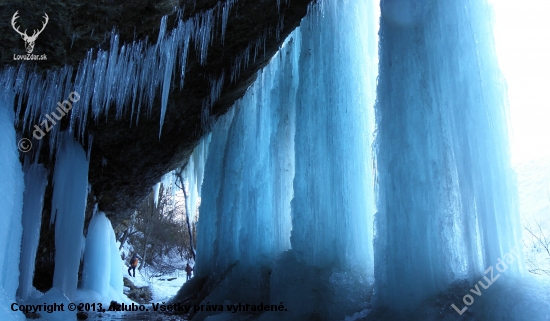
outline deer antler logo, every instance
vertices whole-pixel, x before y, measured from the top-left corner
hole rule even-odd
[[[43,18],[45,18],[45,21],[43,22],[42,29],[38,31],[39,30],[34,30],[32,36],[28,36],[26,33],[26,28],[24,32],[20,32],[18,27],[16,27],[15,20],[19,17],[18,15],[18,11],[16,11],[12,18],[11,22],[12,24],[13,29],[19,34],[20,34],[22,38],[25,42],[25,47],[26,51],[30,54],[33,50],[35,45],[35,42],[37,38],[41,33],[43,31],[49,20],[49,16],[45,13]]]

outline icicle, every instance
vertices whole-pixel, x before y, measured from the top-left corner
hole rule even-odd
[[[208,47],[212,39],[212,30],[214,22],[214,9],[210,9],[202,14],[198,15],[193,18],[194,32],[191,39],[195,41],[195,48],[199,55],[199,62],[202,66],[206,63],[207,53]]]
[[[119,300],[123,293],[122,261],[116,243],[116,238],[111,223],[103,212],[96,212],[89,224],[84,256],[82,276],[82,288],[94,291],[104,298],[110,300]]]
[[[248,66],[249,61],[250,57],[251,44],[249,44],[245,50],[240,54],[236,57],[232,67],[231,80],[232,83],[236,82],[239,77],[240,77],[240,73],[242,68],[247,68]]]
[[[26,320],[21,312],[14,312],[7,308],[15,301],[16,292],[19,284],[19,265],[22,228],[21,222],[23,205],[24,179],[17,148],[13,109],[14,97],[12,92],[0,86],[0,164],[1,170],[0,175],[0,261],[2,265],[0,269],[0,320]],[[6,80],[0,78],[0,82]]]
[[[124,107],[129,105],[130,118],[132,123],[138,124],[142,105],[147,106],[147,116],[151,115],[155,97],[159,88],[161,92],[161,104],[159,138],[161,134],[168,102],[171,83],[174,76],[174,67],[178,62],[181,67],[179,72],[180,88],[183,88],[190,40],[193,40],[201,65],[206,63],[208,48],[211,44],[215,30],[215,26],[219,26],[222,40],[225,36],[229,13],[236,0],[220,2],[212,9],[198,13],[185,21],[178,19],[176,28],[168,33],[167,28],[167,17],[163,17],[157,43],[151,46],[146,40],[120,45],[118,35],[113,31],[110,35],[110,51],[90,50],[75,72],[70,65],[53,71],[48,71],[45,77],[23,64],[17,68],[5,67],[0,73],[6,88],[12,88],[19,98],[18,102],[16,120],[23,119],[23,131],[29,132],[47,116],[57,109],[56,103],[65,100],[71,91],[80,94],[81,102],[71,109],[70,130],[75,130],[80,141],[84,141],[87,121],[90,114],[96,120],[109,114],[111,104],[116,107],[115,118],[120,119],[125,113]],[[52,153],[56,148],[56,139],[60,126],[55,125],[49,135],[49,142]],[[182,18],[182,9],[176,15]],[[219,19],[223,20],[218,24]]]
[[[222,31],[221,33],[222,45],[224,45],[225,35],[230,11],[233,6],[237,1],[238,0],[228,0],[223,3],[222,8]]]
[[[158,183],[153,186],[154,195],[154,199],[155,207],[158,207],[159,195],[160,187],[161,183]]]
[[[196,219],[195,214],[196,213],[201,195],[201,189],[207,156],[208,147],[212,136],[207,134],[195,148],[191,156],[190,157],[184,173],[186,188],[188,192],[188,197],[187,210],[191,219],[191,223],[194,223]]]
[[[54,190],[52,200],[52,209],[51,224],[55,223],[55,265],[53,286],[57,287],[71,299],[73,298],[77,285],[81,253],[84,244],[83,239],[84,218],[86,205],[88,181],[88,168],[89,164],[84,149],[75,140],[69,132],[63,132],[61,136],[61,142],[57,154],[53,179]]]
[[[91,154],[91,153],[93,142],[93,135],[90,134],[88,137],[88,143],[87,158],[89,162]]]
[[[210,99],[211,105],[209,106],[212,106],[218,101],[219,97],[220,97],[224,82],[225,76],[225,72],[223,69],[222,72],[219,78],[218,79],[212,78],[210,80],[210,84],[211,90]]]

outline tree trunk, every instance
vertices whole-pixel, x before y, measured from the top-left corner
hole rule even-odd
[[[139,272],[144,267],[147,253],[147,247],[148,241],[152,231],[152,227],[151,230],[147,234],[144,241],[144,246],[142,258],[140,266],[138,268]]]
[[[120,241],[119,251],[121,250],[129,234],[130,227],[128,227],[124,232],[122,236],[119,241]]]
[[[187,226],[189,237],[190,242],[189,243],[190,250],[193,257],[194,262],[196,258],[195,255],[194,243],[192,230],[191,229],[191,225],[189,211],[187,206],[188,202],[188,199],[187,194],[185,190],[185,186],[183,183],[183,178],[182,180],[180,175],[180,179],[182,183],[183,188],[182,189],[184,194],[185,208]]]

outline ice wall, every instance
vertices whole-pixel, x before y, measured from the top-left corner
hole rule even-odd
[[[103,212],[96,212],[90,222],[86,239],[82,275],[82,288],[88,290],[94,291],[104,298],[119,300],[118,297],[123,294],[122,262],[116,242],[115,234],[110,221]],[[113,298],[113,292],[119,294]]]
[[[39,243],[40,232],[44,199],[44,193],[48,182],[47,178],[48,172],[42,164],[34,163],[30,164],[25,164],[24,173],[25,171],[25,188],[22,220],[23,226],[23,234],[21,248],[21,257],[19,265],[20,270],[18,295],[22,300],[26,300],[33,293],[33,281],[36,255]]]
[[[9,307],[15,300],[16,293],[19,283],[19,264],[21,244],[22,228],[21,221],[23,206],[24,178],[17,148],[16,135],[13,124],[14,118],[13,107],[14,95],[10,92],[6,91],[1,88],[0,94],[0,208],[0,320],[24,320],[22,313],[9,311]]]
[[[282,76],[281,70],[286,70],[290,75],[297,64],[297,55],[287,48],[295,47],[292,40],[284,46],[283,53],[275,57],[264,71],[258,74],[258,79],[243,98],[226,114],[219,119],[213,130],[209,146],[201,194],[200,214],[197,227],[197,252],[195,270],[195,277],[208,277],[225,280],[204,300],[214,302],[223,302],[228,299],[232,303],[245,302],[256,303],[269,302],[269,268],[278,255],[290,248],[290,232],[291,228],[290,203],[293,195],[292,182],[294,171],[293,151],[295,91],[292,80]],[[197,319],[204,319],[204,314]]]
[[[370,149],[372,138],[372,107],[374,103],[377,68],[376,33],[376,1],[322,1],[310,11],[300,28],[296,40],[300,45],[300,55],[297,75],[299,79],[296,96],[295,173],[293,184],[291,248],[294,256],[283,256],[276,264],[272,275],[271,294],[272,303],[284,301],[289,313],[280,316],[294,321],[316,316],[330,320],[339,320],[358,311],[365,302],[373,281],[372,216],[374,212],[373,169]]]
[[[498,68],[493,40],[491,11],[485,1],[419,1],[385,0],[381,2],[380,39],[380,64],[376,112],[379,197],[376,224],[375,258],[377,293],[380,304],[400,309],[410,309],[429,296],[444,289],[455,280],[466,279],[475,283],[489,266],[495,265],[514,246],[520,244],[520,226],[516,197],[516,187],[511,172],[508,144],[506,86]],[[510,267],[509,275],[521,273],[522,259]]]
[[[323,1],[312,10],[300,29],[299,41],[301,51],[298,70],[299,80],[297,96],[295,148],[296,172],[294,179],[294,198],[292,202],[292,247],[307,264],[320,266],[335,264],[343,266],[354,265],[372,269],[372,250],[368,242],[372,240],[373,186],[369,138],[369,108],[373,106],[376,74],[376,30],[374,1]]]
[[[55,266],[53,282],[53,286],[58,288],[72,300],[77,287],[78,273],[84,242],[83,230],[88,186],[88,170],[89,162],[86,157],[86,153],[80,144],[75,140],[70,132],[65,132],[60,135],[60,144],[57,154],[53,179],[53,188],[51,224],[55,222]]]
[[[247,266],[262,264],[274,259],[276,255],[290,247],[290,201],[292,197],[292,179],[294,171],[293,150],[295,89],[292,85],[292,81],[283,77],[280,71],[285,70],[290,74],[296,69],[297,55],[285,49],[283,54],[276,56],[265,70],[259,73],[258,79],[243,98],[237,102],[233,109],[219,120],[212,133],[205,170],[198,226],[197,255],[196,275],[201,276],[221,273],[237,260]],[[290,42],[287,47],[296,47]]]
[[[236,263],[219,290],[207,298],[211,302],[227,299],[234,301],[285,303],[289,311],[277,316],[289,320],[300,320],[317,315],[333,320],[341,319],[352,311],[357,311],[366,300],[368,289],[373,280],[372,217],[374,212],[373,169],[370,147],[377,61],[375,1],[336,1],[326,0],[312,6],[307,17],[265,69],[258,74],[258,79],[243,98],[214,127],[206,164],[199,217],[196,276],[221,275]]]

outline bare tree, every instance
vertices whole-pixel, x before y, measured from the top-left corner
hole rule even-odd
[[[185,214],[185,205],[181,198],[174,194],[171,186],[160,186],[157,202],[155,202],[155,196],[153,190],[149,195],[145,201],[140,205],[137,211],[133,222],[127,223],[126,229],[119,238],[122,242],[126,239],[134,248],[141,258],[140,261],[139,270],[148,265],[153,267],[160,275],[172,272],[177,269],[183,269],[185,259],[192,255],[192,251],[187,250],[193,246],[189,246],[193,242],[187,237],[186,224],[182,218]]]
[[[550,234],[544,227],[541,220],[533,219],[535,227],[530,223],[524,223],[524,229],[527,233],[531,244],[525,244],[530,250],[534,250],[538,253],[542,252],[546,254],[544,259],[549,263],[547,264],[541,263],[536,260],[536,256],[527,256],[526,262],[528,266],[528,271],[535,274],[545,274],[550,276],[550,254]]]
[[[189,249],[194,261],[196,258],[196,252],[194,246],[195,242],[194,241],[194,237],[191,226],[191,222],[188,208],[188,198],[187,193],[185,187],[183,175],[184,175],[184,167],[180,167],[176,172],[177,177],[177,181],[179,181],[179,185],[176,181],[177,186],[183,191],[184,196],[185,208],[186,222],[189,238]],[[193,210],[195,209],[190,209]]]

